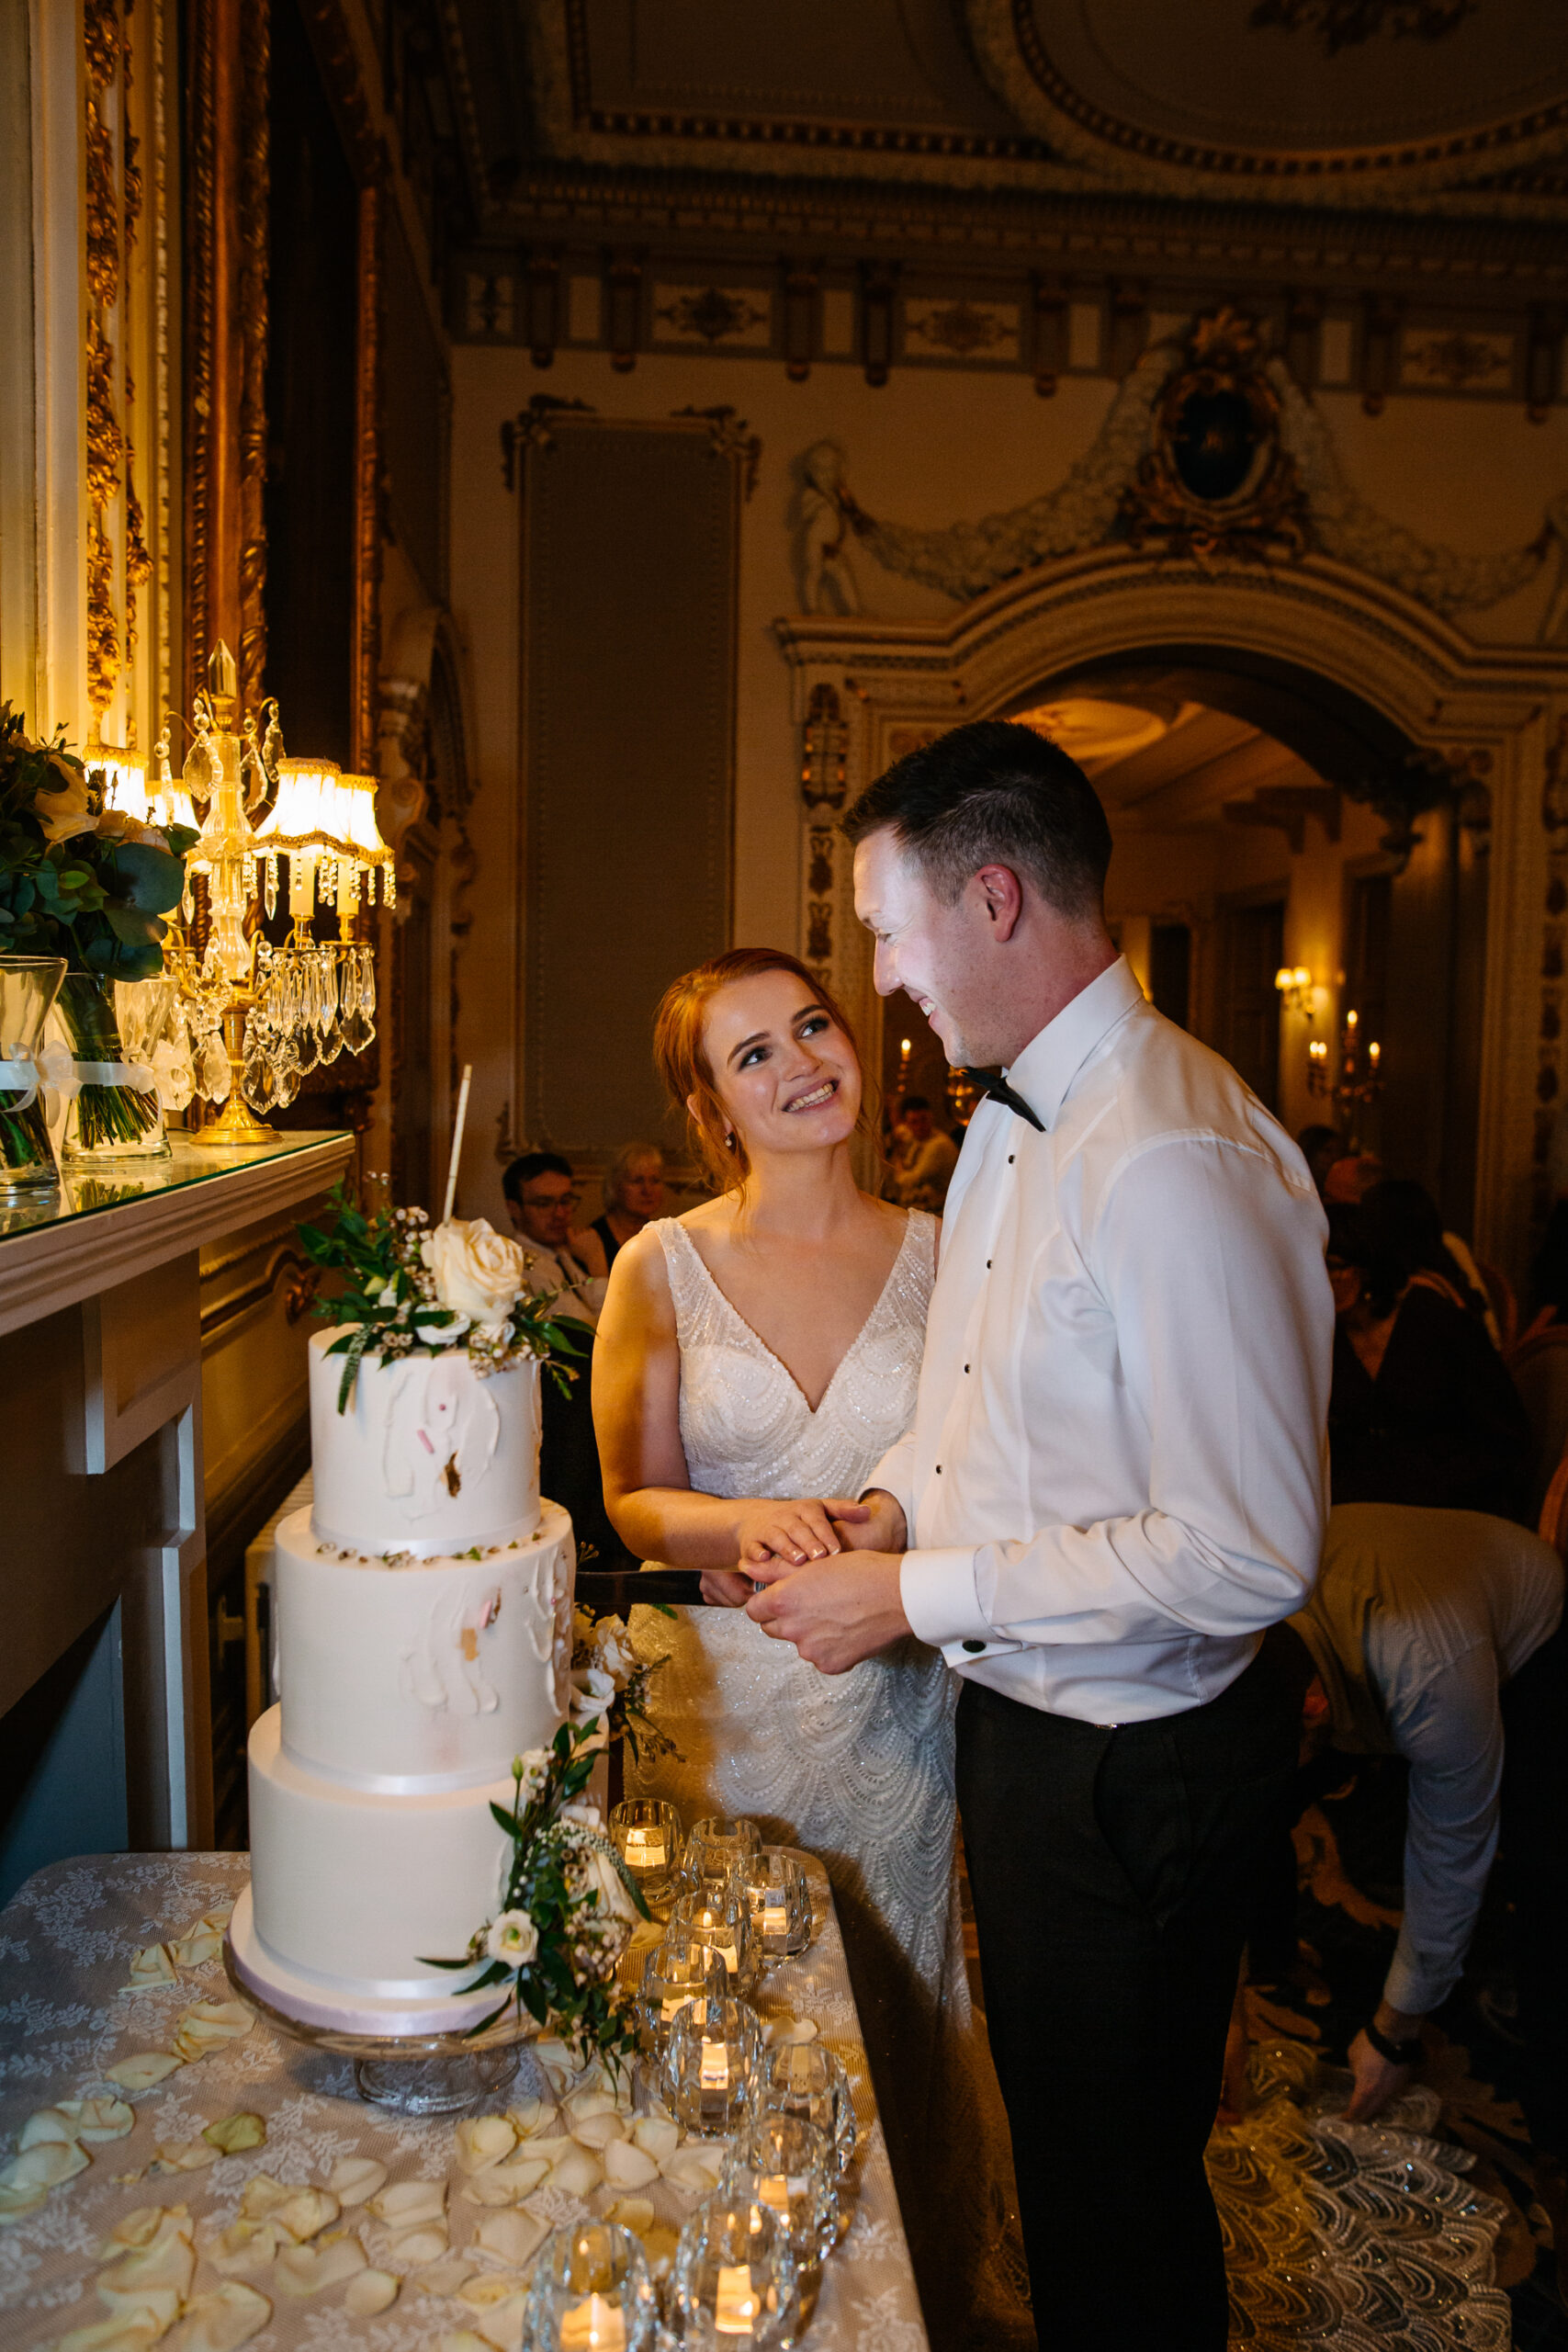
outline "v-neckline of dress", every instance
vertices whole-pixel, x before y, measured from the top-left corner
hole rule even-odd
[[[671,1220],[720,1305],[789,1383],[809,1419],[818,1419],[839,1381],[880,1314],[897,1274],[915,1231],[916,1211],[906,1212],[906,1227],[900,1245],[873,1306],[832,1373],[815,1408],[811,1405],[796,1375],[742,1314],[716,1279],[679,1219]]]

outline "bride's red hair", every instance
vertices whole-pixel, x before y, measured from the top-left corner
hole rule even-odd
[[[660,1001],[655,1020],[654,1056],[659,1073],[676,1107],[687,1113],[698,1162],[717,1194],[740,1188],[750,1173],[750,1159],[720,1103],[705,1045],[705,1012],[713,996],[729,985],[773,971],[788,972],[803,985],[805,1001],[820,1006],[849,1038],[862,1074],[862,1102],[856,1127],[880,1153],[874,1088],[856,1033],[835,995],[818,974],[786,951],[739,947],[716,957],[672,981]]]

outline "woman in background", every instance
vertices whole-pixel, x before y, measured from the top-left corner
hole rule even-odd
[[[606,1277],[619,1250],[664,1211],[665,1191],[662,1151],[658,1145],[634,1141],[622,1147],[610,1161],[603,1182],[604,1212],[584,1231],[571,1235],[571,1248],[595,1275]]]

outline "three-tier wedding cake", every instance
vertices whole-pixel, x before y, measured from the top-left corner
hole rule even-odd
[[[494,1991],[465,1994],[465,1981],[425,1962],[461,1955],[494,1909],[510,1848],[491,1807],[512,1808],[513,1756],[549,1745],[569,1706],[574,1547],[568,1514],[538,1496],[539,1363],[528,1356],[481,1374],[464,1348],[359,1360],[347,1408],[338,1409],[344,1359],[323,1331],[309,1346],[314,1504],[280,1522],[276,1563],[280,1702],[256,1721],[248,1747],[253,1877],[231,1923],[234,1968],[243,1986],[288,2018],[346,2034],[400,2036],[460,2030],[494,2007]]]

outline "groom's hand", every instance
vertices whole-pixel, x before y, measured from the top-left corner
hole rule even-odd
[[[758,1572],[776,1577],[747,1603],[748,1612],[771,1637],[792,1643],[801,1657],[826,1674],[840,1675],[911,1632],[902,1603],[899,1579],[902,1554],[858,1550],[792,1571],[774,1562]]]
[[[875,1487],[865,1490],[857,1507],[851,1510],[830,1502],[828,1506],[837,1526],[848,1528],[844,1549],[901,1554],[909,1547],[904,1508],[889,1491]]]

